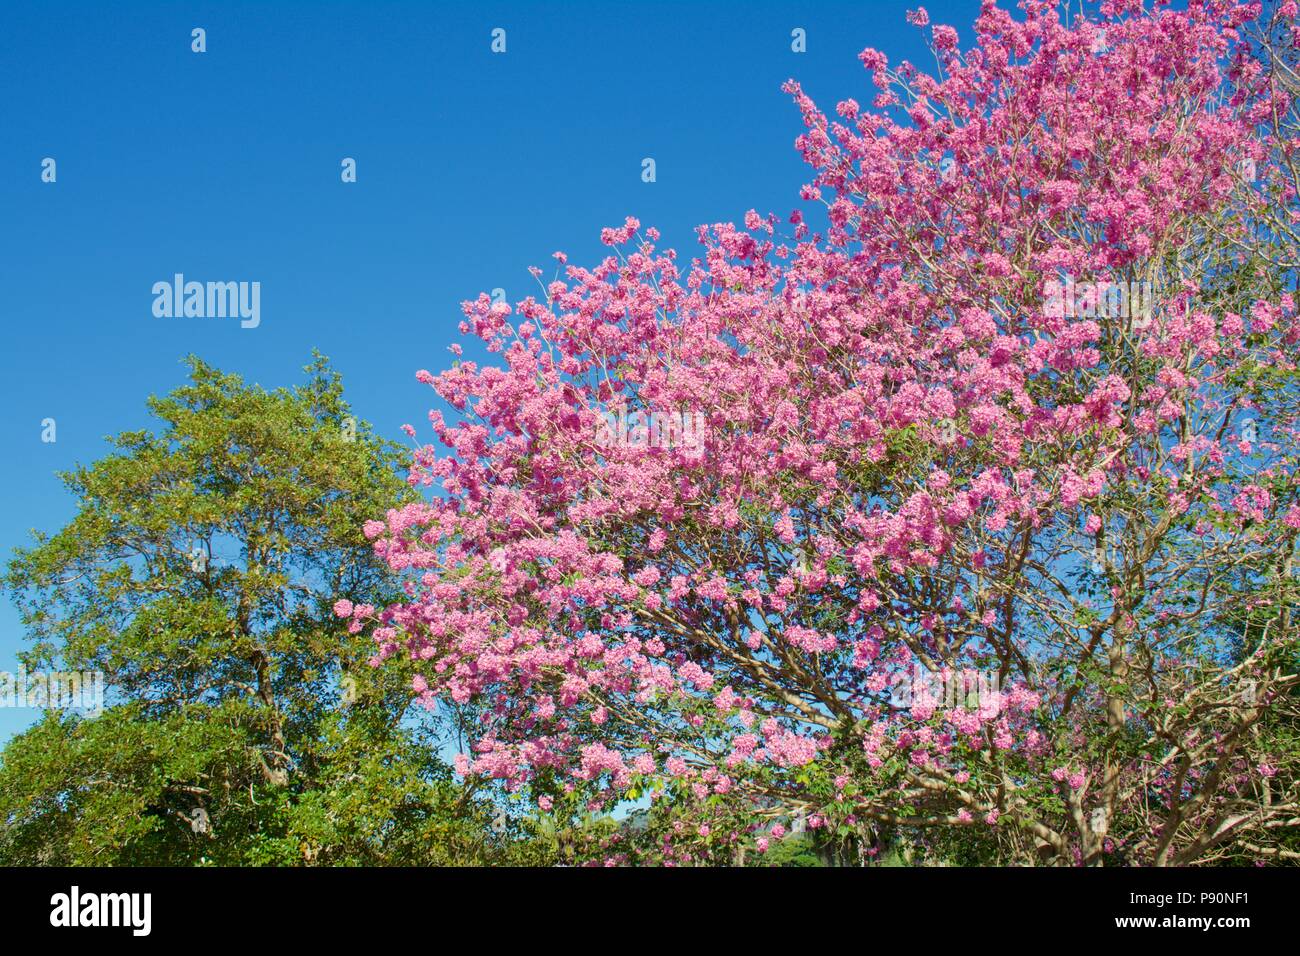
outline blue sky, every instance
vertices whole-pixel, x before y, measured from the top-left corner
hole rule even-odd
[[[867,103],[875,90],[855,56],[866,45],[927,65],[921,32],[903,20],[914,0],[475,4],[352,2],[35,4],[6,0],[0,7],[0,286],[5,306],[0,440],[10,453],[0,474],[0,547],[6,556],[36,528],[56,531],[75,511],[53,472],[102,456],[104,435],[149,425],[143,399],[180,385],[188,352],[268,387],[296,382],[314,347],[331,356],[357,414],[396,440],[401,423],[421,424],[435,397],[413,374],[447,365],[463,299],[500,286],[512,302],[537,289],[527,266],[551,267],[556,249],[583,265],[600,259],[599,230],[633,214],[687,258],[697,253],[696,224],[740,219],[747,209],[788,214],[807,175],[792,145],[802,121],[780,84],[794,76],[826,110],[848,95]],[[155,318],[151,286],[180,272],[197,281],[260,281],[261,323],[246,330],[234,319]],[[23,633],[8,596],[0,596],[0,670],[15,670]],[[968,44],[979,0],[927,2],[933,22],[953,24]],[[0,708],[0,740],[34,721],[36,711]],[[340,182],[343,157],[357,160],[357,183]],[[807,53],[791,52],[791,30],[806,30]],[[490,52],[494,28],[506,30],[506,54]],[[191,30],[205,29],[207,52],[191,52]],[[45,157],[57,161],[57,182],[40,181]],[[657,182],[641,182],[644,157],[655,158]],[[40,441],[45,418],[57,421],[57,442]]]

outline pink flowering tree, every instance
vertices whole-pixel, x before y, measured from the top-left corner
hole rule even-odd
[[[478,297],[462,326],[501,361],[419,373],[457,413],[428,415],[437,443],[416,448],[409,480],[434,494],[366,526],[379,554],[406,577],[407,601],[385,608],[338,606],[377,643],[374,665],[406,668],[421,700],[474,715],[462,774],[496,781],[560,827],[631,801],[647,808],[643,824],[586,844],[595,862],[731,862],[763,852],[793,828],[870,857],[887,834],[966,861],[1148,864],[1297,859],[1296,581],[1291,572],[1300,517],[1296,478],[1296,171],[1289,95],[1246,31],[1273,32],[1296,13],[1287,3],[1262,24],[1260,6],[1193,0],[1181,11],[1115,0],[1068,22],[1055,4],[1026,0],[1014,15],[988,1],[976,21],[972,45],[915,11],[936,55],[932,73],[868,48],[860,56],[875,92],[825,113],[791,81],[806,129],[796,144],[812,170],[807,212],[700,227],[701,255],[686,263],[634,219],[603,233],[610,255],[590,269],[559,260],[555,277],[513,308]]]

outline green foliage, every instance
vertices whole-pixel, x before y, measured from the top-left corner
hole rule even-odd
[[[396,585],[360,533],[365,521],[415,497],[401,476],[398,446],[377,439],[349,413],[338,374],[318,355],[301,387],[268,391],[190,358],[190,384],[147,404],[162,428],[110,437],[111,455],[61,476],[80,506],[68,526],[17,552],[4,577],[34,644],[21,658],[28,669],[102,670],[108,699],[99,717],[51,714],[10,743],[0,758],[0,862],[15,864],[179,865],[439,864],[487,861],[502,853],[489,824],[491,808],[454,782],[429,731],[408,712],[412,693],[399,674],[368,668],[369,640],[349,633],[331,610],[335,598],[380,604]]]
[[[803,835],[789,835],[782,839],[772,841],[767,852],[759,856],[752,857],[754,865],[773,867],[821,867],[826,865],[818,854],[812,840]]]

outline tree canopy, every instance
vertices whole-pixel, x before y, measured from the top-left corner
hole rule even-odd
[[[102,715],[54,713],[7,745],[0,768],[0,859],[12,864],[422,864],[484,861],[496,853],[500,840],[489,827],[493,809],[452,779],[429,722],[412,720],[402,678],[367,667],[366,639],[349,633],[330,609],[338,592],[378,601],[395,597],[395,583],[360,533],[365,518],[416,498],[395,467],[401,452],[351,415],[338,374],[318,355],[301,386],[267,391],[191,357],[189,383],[147,404],[159,427],[111,437],[111,454],[61,476],[79,506],[69,525],[17,552],[4,577],[34,644],[22,657],[28,669],[102,671],[107,692]]]
[[[610,255],[589,269],[559,259],[555,276],[514,306],[482,296],[465,304],[463,329],[501,359],[419,374],[455,412],[431,412],[434,441],[415,452],[410,476],[439,495],[372,520],[366,532],[409,590],[388,606],[344,604],[339,612],[375,635],[379,660],[418,665],[411,687],[428,706],[478,704],[485,717],[457,769],[543,806],[562,821],[648,797],[649,825],[613,835],[590,854],[593,862],[724,862],[796,819],[828,838],[875,852],[898,834],[942,857],[982,862],[1155,864],[1295,860],[1300,784],[1295,744],[1297,469],[1296,149],[1293,2],[1259,20],[1260,7],[1210,0],[1175,9],[1117,0],[1071,21],[1056,4],[1026,0],[1020,17],[985,2],[965,50],[956,30],[912,13],[934,53],[933,71],[863,50],[875,93],[867,106],[846,98],[826,113],[793,80],[788,86],[807,127],[796,143],[813,172],[801,194],[816,210],[700,227],[701,254],[687,263],[634,218],[602,234]]]

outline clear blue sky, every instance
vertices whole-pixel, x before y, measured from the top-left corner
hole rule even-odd
[[[692,228],[701,222],[739,221],[747,209],[788,214],[807,175],[792,145],[802,122],[780,83],[795,76],[826,110],[848,95],[867,103],[875,91],[855,55],[866,45],[924,65],[932,61],[903,14],[916,0],[471,4],[355,2],[278,3],[4,3],[0,15],[0,286],[4,308],[0,376],[5,399],[0,422],[0,550],[6,556],[36,528],[55,531],[75,509],[53,472],[103,455],[105,435],[149,425],[143,400],[183,382],[182,356],[189,353],[269,387],[297,382],[314,346],[332,358],[356,412],[395,440],[404,421],[421,426],[435,396],[413,379],[416,369],[445,367],[464,299],[500,286],[512,303],[536,289],[527,266],[551,267],[556,249],[585,265],[602,256],[598,230],[633,214],[689,259],[698,249]],[[243,330],[235,319],[154,318],[151,286],[179,272],[194,280],[261,282],[261,325]],[[15,670],[23,633],[9,597],[0,595],[0,670]],[[932,21],[954,25],[967,45],[979,0],[927,2]],[[33,721],[37,712],[0,708],[0,741]],[[342,158],[356,158],[358,182],[340,182]],[[506,29],[507,53],[491,53],[491,30]],[[656,159],[657,183],[641,182],[642,158]],[[807,53],[791,52],[791,30],[806,29]],[[57,183],[41,183],[43,158],[57,161]],[[206,29],[207,53],[190,51],[194,27]],[[57,421],[57,443],[41,442],[41,421]]]

